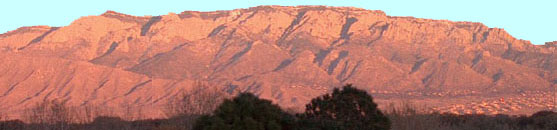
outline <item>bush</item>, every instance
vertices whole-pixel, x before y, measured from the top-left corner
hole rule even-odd
[[[303,114],[299,115],[302,121],[300,123],[301,129],[337,129],[360,130],[389,130],[391,124],[389,119],[377,108],[377,104],[374,103],[372,97],[364,91],[354,88],[351,84],[344,86],[342,90],[337,89],[339,88],[334,89],[332,94],[327,94],[321,97],[313,99],[310,104],[306,105],[306,110]]]
[[[96,117],[93,122],[90,123],[90,129],[107,130],[113,129],[112,130],[118,129],[122,129],[127,127],[126,122],[120,118],[118,117],[113,117],[99,116],[101,117]]]
[[[24,128],[25,123],[23,121],[19,120],[10,120],[6,121],[0,121],[0,130],[20,130]]]
[[[528,118],[520,120],[520,123],[519,123],[522,128],[533,127],[531,128],[541,129],[556,130],[557,128],[557,113],[550,111],[540,111],[535,113],[529,118]]]
[[[272,101],[260,99],[256,96],[250,93],[242,93],[232,100],[227,99],[214,111],[213,115],[207,115],[200,117],[194,126],[194,130],[270,130],[293,129],[288,127],[294,125],[294,118],[283,111],[277,105],[270,103]]]

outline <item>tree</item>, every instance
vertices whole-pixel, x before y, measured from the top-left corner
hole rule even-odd
[[[306,105],[306,110],[302,115],[298,115],[302,120],[299,125],[306,128],[300,128],[303,129],[327,129],[336,130],[340,129],[353,130],[389,130],[391,124],[389,119],[377,108],[377,104],[373,102],[372,97],[364,91],[355,88],[348,84],[341,90],[337,88],[334,89],[332,94],[327,94],[321,97],[313,99],[310,104]]]
[[[32,107],[24,111],[24,119],[25,117],[29,123],[37,124],[42,129],[54,129],[61,130],[70,129],[70,123],[74,122],[76,117],[75,113],[75,109],[66,105],[65,103],[57,100],[48,100],[44,102],[39,103]]]
[[[168,117],[188,115],[188,116],[195,115],[199,115],[208,114],[215,110],[222,101],[227,98],[227,94],[223,91],[218,88],[219,87],[209,85],[200,81],[195,81],[192,86],[192,90],[184,92],[180,95],[176,96],[177,98],[169,101],[167,105],[168,109],[164,112]]]
[[[250,93],[242,93],[237,96],[233,100],[227,99],[214,111],[213,115],[205,115],[199,118],[194,126],[194,130],[276,130],[287,129],[294,124],[294,117],[281,110],[279,106],[273,104],[268,100],[260,99],[256,96]]]
[[[202,115],[211,114],[209,113],[213,112],[224,99],[229,95],[216,86],[212,86],[206,83],[199,81],[194,82],[190,91],[183,92],[181,95],[176,96],[176,98],[169,100],[165,113],[172,120],[172,124],[176,124],[183,129],[192,129],[195,121]]]

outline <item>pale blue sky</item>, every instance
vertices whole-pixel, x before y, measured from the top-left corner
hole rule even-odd
[[[108,10],[112,10],[128,14],[141,16],[146,15],[163,15],[172,12],[178,13],[187,10],[203,11],[226,10],[251,7],[262,5],[317,5],[340,6],[351,6],[374,10],[384,10],[388,15],[395,16],[412,16],[420,18],[445,19],[456,21],[466,21],[481,22],[490,27],[504,28],[512,35],[520,39],[530,40],[535,44],[544,44],[545,42],[557,40],[557,0],[408,0],[404,1],[400,0],[235,0],[237,1],[229,0],[93,0],[89,1],[83,0],[2,0],[0,7],[0,34],[15,29],[22,26],[45,25],[54,26],[67,26],[74,20],[82,16],[93,15],[99,15]]]

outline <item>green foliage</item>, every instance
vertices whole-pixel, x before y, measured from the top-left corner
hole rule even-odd
[[[321,97],[313,99],[310,104],[306,105],[306,111],[302,114],[298,116],[302,119],[299,124],[301,129],[345,130],[389,130],[391,124],[389,119],[377,108],[377,104],[374,103],[372,97],[364,91],[355,88],[350,85],[345,85],[342,90],[334,89],[332,94],[327,94]]]
[[[199,118],[194,126],[194,130],[272,130],[291,129],[287,127],[294,125],[294,118],[283,111],[278,106],[271,103],[271,101],[260,99],[256,96],[250,93],[242,93],[235,98],[231,100],[225,100],[215,111],[212,116],[203,116]]]

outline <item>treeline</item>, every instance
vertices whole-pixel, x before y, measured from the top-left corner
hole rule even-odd
[[[391,107],[382,111],[378,109],[371,95],[350,85],[335,89],[331,93],[315,98],[305,106],[305,112],[296,112],[284,110],[269,100],[261,99],[250,93],[240,93],[233,97],[198,82],[193,90],[183,94],[179,98],[169,102],[165,111],[169,119],[128,120],[112,116],[88,116],[82,117],[74,116],[75,110],[59,102],[54,101],[38,104],[25,114],[26,122],[14,120],[0,122],[0,130],[97,130],[101,129],[110,130],[386,130],[390,129],[397,130],[528,130],[557,130],[557,113],[549,111],[542,111],[529,116],[487,115],[462,115],[431,113],[423,111],[408,103],[404,104],[400,107]]]

